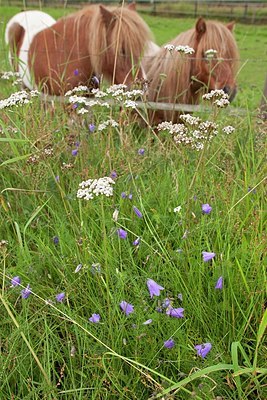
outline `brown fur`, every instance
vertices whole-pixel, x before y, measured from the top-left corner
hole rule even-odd
[[[208,91],[214,89],[221,89],[227,87],[234,93],[236,89],[235,77],[237,70],[237,61],[239,57],[237,46],[232,33],[233,27],[233,23],[226,26],[220,22],[212,21],[206,21],[201,18],[197,21],[195,28],[182,33],[169,43],[176,45],[187,45],[195,49],[194,55],[182,55],[176,52],[170,54],[168,50],[162,48],[156,55],[146,62],[145,68],[148,78],[151,82],[149,88],[149,100],[171,103],[193,104],[199,102],[200,96],[204,91]],[[160,111],[151,113],[151,121],[158,122],[165,120],[171,120],[175,122],[179,119],[179,113],[171,111]],[[204,57],[204,52],[209,49],[213,49],[217,50],[217,60],[207,61]],[[219,61],[220,58],[224,60]]]
[[[10,52],[11,58],[10,60],[13,67],[15,71],[18,71],[18,61],[20,49],[24,38],[25,32],[24,28],[17,23],[14,23],[11,27],[8,33],[8,42],[10,46]]]
[[[35,36],[29,50],[29,59],[36,83],[45,86],[48,93],[53,94],[61,94],[80,84],[87,85],[93,75],[102,75],[111,82],[129,84],[134,80],[134,71],[138,77],[142,76],[139,67],[145,44],[149,40],[151,35],[148,27],[135,11],[130,8],[114,8],[97,5],[92,5],[80,11],[57,21],[53,26],[42,31]],[[73,73],[77,68],[79,72],[77,76]]]

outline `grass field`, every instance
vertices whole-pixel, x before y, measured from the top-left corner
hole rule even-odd
[[[152,128],[141,128],[131,118],[126,108],[115,107],[107,111],[94,107],[90,113],[80,116],[59,104],[44,106],[38,96],[22,106],[0,110],[0,215],[1,219],[0,236],[1,287],[0,294],[0,399],[29,400],[80,399],[131,399],[265,400],[267,396],[266,288],[266,125],[256,116],[266,71],[262,68],[267,38],[265,28],[239,25],[235,28],[243,65],[239,78],[240,90],[234,105],[245,108],[245,114],[233,116],[226,109],[199,116],[217,123],[219,133],[199,151],[176,143],[167,131],[154,135]],[[145,16],[159,43],[165,43],[180,31],[193,25],[193,20],[173,20]],[[78,184],[90,178],[96,179],[113,176],[113,196],[100,195],[90,200],[77,199]],[[0,80],[0,99],[5,98],[16,91],[11,82]],[[18,10],[1,8],[2,22]],[[117,126],[101,130],[101,124],[111,118],[117,122]],[[2,44],[1,70],[9,70]],[[221,130],[230,125],[236,129],[229,136]],[[57,18],[61,10],[49,10]],[[261,61],[245,62],[247,58]]]

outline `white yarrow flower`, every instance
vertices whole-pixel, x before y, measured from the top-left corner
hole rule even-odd
[[[84,114],[88,113],[88,110],[84,108],[82,108],[78,110],[77,113],[80,114]]]
[[[124,106],[127,108],[130,108],[135,109],[137,107],[137,103],[131,100],[127,100],[124,102]]]
[[[232,134],[235,130],[235,128],[234,127],[229,125],[230,126],[226,126],[222,128],[222,130],[225,134],[229,135],[227,134]]]
[[[37,91],[26,92],[25,90],[22,91],[16,92],[10,95],[10,97],[6,99],[2,100],[0,100],[0,109],[16,106],[16,107],[24,105],[29,103],[32,97],[35,97],[40,93]]]
[[[175,46],[172,44],[166,44],[164,47],[165,49],[171,52],[175,49]]]
[[[217,50],[213,49],[210,49],[206,50],[204,54],[207,59],[213,59],[217,54]]]
[[[179,45],[175,47],[175,51],[180,53],[181,54],[190,54],[190,55],[195,53],[195,50],[187,45],[183,46],[184,45]]]
[[[101,124],[100,123],[98,127],[98,131],[100,131],[105,130],[108,126],[117,127],[120,125],[114,120],[112,119],[106,121]]]
[[[107,197],[111,197],[113,194],[113,186],[115,182],[112,178],[108,177],[102,177],[104,178],[94,179],[89,179],[86,181],[84,181],[79,184],[79,188],[77,192],[77,198],[88,200],[92,200],[95,196],[104,195]]]

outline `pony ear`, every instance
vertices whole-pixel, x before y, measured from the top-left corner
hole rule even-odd
[[[136,11],[136,3],[134,2],[130,3],[127,5],[127,7],[128,9],[134,11]]]
[[[235,21],[233,21],[227,24],[226,25],[226,26],[232,33],[234,31],[235,25]]]
[[[202,36],[206,31],[206,24],[205,20],[201,17],[197,20],[195,27],[195,29],[197,37],[197,41],[199,41]]]
[[[106,8],[102,5],[100,5],[100,12],[104,23],[107,29],[109,27],[114,18],[114,17],[113,13]]]

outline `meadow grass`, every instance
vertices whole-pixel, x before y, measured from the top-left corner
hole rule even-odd
[[[230,135],[219,134],[200,151],[174,143],[172,136],[166,132],[155,135],[151,128],[141,129],[125,108],[112,107],[108,112],[99,107],[81,117],[72,108],[56,104],[43,105],[38,97],[21,107],[1,110],[0,161],[1,172],[0,205],[1,226],[0,241],[1,278],[0,305],[1,312],[0,333],[0,399],[202,399],[265,399],[267,395],[266,382],[266,339],[264,335],[267,324],[266,299],[266,137],[264,123],[254,116],[255,111],[245,98],[239,104],[247,104],[247,114],[233,117],[226,110],[201,118],[214,119],[221,126],[233,125],[236,131]],[[113,197],[98,196],[88,201],[76,197],[80,181],[114,175],[116,170]],[[165,289],[151,299],[146,280],[151,278]],[[184,308],[184,318],[174,318],[166,314],[166,298],[173,308]],[[211,342],[212,348],[205,358],[197,356],[195,345]],[[10,81],[1,81],[2,98],[15,91]],[[98,126],[110,117],[118,122],[118,126],[100,131]],[[119,306],[122,300],[134,305],[134,312],[126,316]],[[202,251],[217,253],[211,261],[203,262]],[[21,297],[21,292],[29,284],[32,292],[27,299]],[[208,203],[213,207],[209,215],[202,212],[202,205]],[[11,287],[11,277],[20,276],[21,284]],[[163,343],[172,337],[175,343],[173,348],[166,348]],[[101,316],[99,324],[88,320],[95,313]],[[120,228],[128,232],[125,240],[117,235]],[[222,289],[214,289],[219,277],[223,277]],[[61,293],[66,294],[62,302],[57,301],[56,296]],[[142,217],[134,212],[134,206],[140,210]],[[141,244],[132,245],[138,237]],[[173,212],[180,205],[180,212]]]

